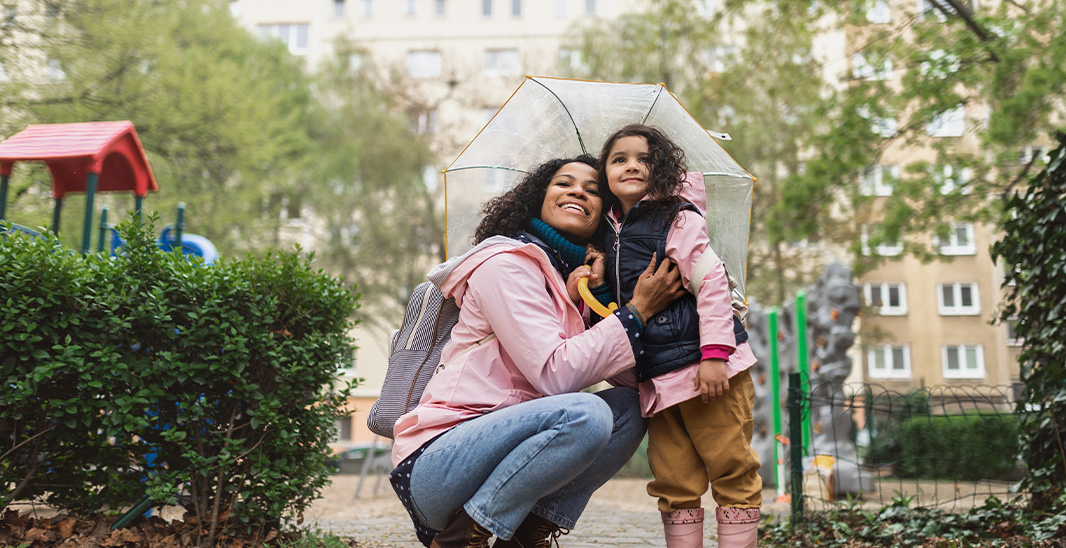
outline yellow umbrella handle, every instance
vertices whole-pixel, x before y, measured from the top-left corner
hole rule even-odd
[[[585,302],[591,309],[602,317],[608,317],[613,311],[618,309],[617,303],[611,303],[606,307],[602,304],[593,296],[588,288],[588,277],[581,277],[578,282],[578,290],[580,295]]]

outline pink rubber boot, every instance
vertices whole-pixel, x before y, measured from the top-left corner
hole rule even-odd
[[[747,508],[719,507],[716,511],[716,517],[718,524],[718,548],[757,548],[757,529],[760,513],[759,508]]]
[[[664,526],[666,544],[667,548],[703,548],[703,533],[704,511],[703,507],[693,509],[678,509],[671,512],[662,512],[662,519]]]

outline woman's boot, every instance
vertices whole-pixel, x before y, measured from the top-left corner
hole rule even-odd
[[[757,544],[757,528],[760,515],[760,508],[748,508],[720,507],[715,511],[718,524],[718,542],[719,548],[755,548]]]
[[[666,544],[667,548],[703,548],[703,534],[704,508],[693,509],[679,509],[669,512],[662,512]]]
[[[512,539],[508,540],[497,539],[492,548],[546,548],[550,547],[552,540],[569,532],[556,524],[540,516],[530,513],[516,530]]]
[[[489,548],[488,542],[493,534],[476,522],[465,511],[461,510],[449,518],[443,530],[436,535],[429,548]]]

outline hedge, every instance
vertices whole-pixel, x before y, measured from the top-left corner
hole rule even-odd
[[[903,421],[897,435],[900,453],[899,473],[905,477],[939,478],[963,480],[992,479],[1012,473],[1019,469],[1019,428],[1018,417],[1011,414],[970,413],[959,415],[929,416],[915,416]]]
[[[272,252],[261,258],[225,260],[211,266],[156,249],[151,222],[144,229],[129,221],[119,229],[127,243],[119,257],[83,256],[66,251],[54,238],[0,233],[0,383],[0,511],[14,500],[36,499],[73,514],[129,508],[147,493],[158,502],[181,502],[214,535],[223,527],[262,530],[274,526],[288,513],[298,514],[314,500],[328,480],[328,444],[353,384],[336,385],[337,369],[350,362],[353,348],[349,334],[358,296],[336,279],[311,269],[312,255]]]

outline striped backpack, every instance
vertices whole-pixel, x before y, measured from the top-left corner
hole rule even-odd
[[[450,338],[452,327],[457,323],[460,311],[453,298],[445,298],[437,286],[427,280],[415,288],[408,302],[402,325],[392,336],[389,349],[388,367],[379,398],[371,408],[367,422],[369,428],[372,432],[393,439],[393,428],[399,417],[413,409],[418,403],[426,386],[440,362],[442,350]]]

